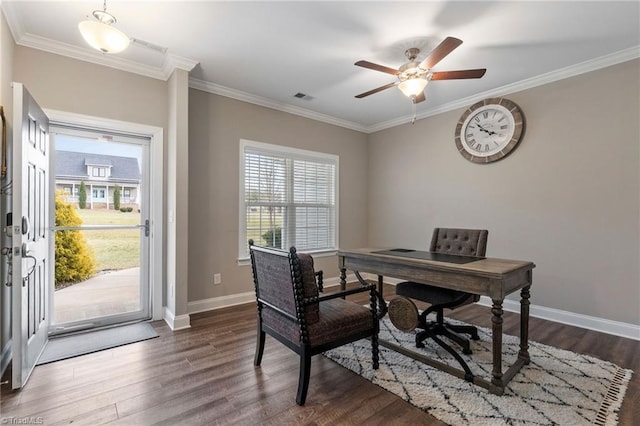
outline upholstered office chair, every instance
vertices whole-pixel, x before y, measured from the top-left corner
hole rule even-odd
[[[300,365],[298,387],[296,401],[297,405],[304,405],[309,384],[311,357],[328,350],[360,339],[371,337],[373,368],[377,370],[379,361],[378,342],[379,323],[377,317],[377,302],[374,284],[357,288],[319,296],[313,264],[313,258],[309,255],[296,252],[295,246],[288,251],[256,246],[249,240],[251,258],[258,311],[257,343],[254,361],[254,366],[260,366],[264,350],[265,334],[269,334],[300,355]],[[370,292],[370,308],[342,299],[342,297],[361,292]]]
[[[456,308],[479,301],[479,295],[464,292],[415,282],[403,282],[396,285],[396,297],[389,303],[389,313],[391,321],[400,329],[404,331],[411,331],[417,327],[422,329],[416,336],[416,347],[422,347],[425,339],[431,338],[459,361],[467,373],[470,374],[469,368],[456,351],[437,336],[444,336],[455,342],[461,346],[463,353],[468,354],[472,353],[468,339],[458,333],[469,334],[471,338],[475,340],[479,339],[476,327],[449,324],[444,321],[444,310]],[[435,228],[433,234],[429,251],[455,255],[485,257],[488,234],[488,230]],[[411,299],[427,302],[431,305],[420,314]],[[436,321],[427,321],[427,316],[432,312],[436,313]]]

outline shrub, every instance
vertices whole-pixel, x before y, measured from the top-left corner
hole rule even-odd
[[[132,212],[133,210],[133,208],[131,207],[121,207],[119,210],[122,212]]]
[[[84,209],[86,208],[87,195],[86,186],[82,180],[79,189],[79,208]]]
[[[113,195],[113,201],[114,209],[116,210],[120,210],[120,187],[117,185],[115,185]]]
[[[262,237],[265,241],[265,246],[267,247],[282,248],[281,244],[282,242],[282,229],[279,227],[270,230],[264,233]]]
[[[55,232],[55,288],[63,287],[68,284],[75,283],[86,280],[95,273],[96,262],[94,256],[83,235],[80,231],[74,230],[68,230]],[[76,212],[73,206],[63,200],[61,192],[56,192],[55,201],[55,222],[56,226],[79,226],[83,222]]]

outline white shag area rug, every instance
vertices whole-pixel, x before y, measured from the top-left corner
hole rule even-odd
[[[606,361],[533,342],[529,344],[530,364],[525,366],[514,376],[502,396],[490,394],[487,390],[384,347],[380,346],[380,364],[378,370],[372,370],[371,341],[365,339],[328,351],[324,355],[377,385],[395,394],[449,425],[521,425],[617,425],[617,412],[622,402],[632,372]],[[394,343],[450,365],[460,368],[454,358],[432,341],[426,340],[424,349],[415,348],[415,333],[404,333],[395,328],[386,317],[380,322],[380,338]],[[491,330],[478,327],[480,341],[471,341],[472,355],[461,355],[475,375],[490,380],[492,368]],[[503,335],[503,371],[513,364],[519,350],[519,337]]]

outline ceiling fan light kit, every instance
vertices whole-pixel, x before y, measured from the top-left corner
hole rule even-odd
[[[130,40],[128,36],[113,26],[117,21],[115,17],[106,11],[106,0],[103,5],[103,10],[96,10],[92,13],[97,21],[87,20],[83,21],[78,24],[79,31],[87,43],[92,47],[106,54],[119,53],[126,49],[130,45]]]
[[[398,87],[406,97],[414,97],[420,94],[424,90],[428,83],[428,80],[424,78],[414,77],[403,81],[399,83]]]
[[[426,97],[424,91],[430,80],[445,80],[460,79],[481,78],[485,73],[487,69],[479,69],[437,72],[432,72],[431,69],[446,56],[460,45],[462,41],[453,37],[447,37],[420,63],[414,62],[421,51],[417,48],[406,49],[405,54],[409,61],[396,69],[362,60],[358,61],[354,65],[393,75],[399,78],[397,82],[388,84],[355,96],[357,98],[362,98],[395,86],[399,88],[405,96],[411,98],[414,104],[424,101]]]

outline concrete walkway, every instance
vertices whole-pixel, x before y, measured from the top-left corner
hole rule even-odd
[[[140,267],[101,273],[83,282],[55,291],[54,296],[54,303],[53,324],[59,324],[104,316],[140,310],[140,289],[139,283]]]

